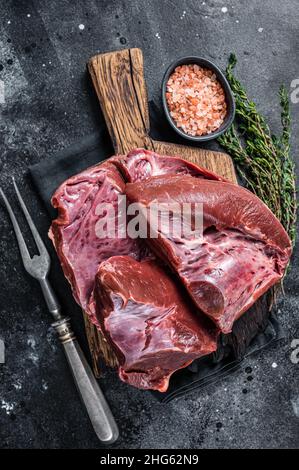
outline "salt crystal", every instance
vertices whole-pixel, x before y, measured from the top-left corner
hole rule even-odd
[[[167,82],[167,101],[171,115],[177,125],[190,135],[202,135],[213,132],[222,125],[226,112],[226,106],[224,93],[215,73],[209,69],[202,68],[196,64],[177,66],[171,77],[172,84],[171,88]]]

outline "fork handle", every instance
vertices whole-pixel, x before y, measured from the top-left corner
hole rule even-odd
[[[53,289],[47,277],[39,279],[39,281],[48,309],[56,322],[63,319],[61,312],[61,308],[59,302]]]
[[[53,324],[53,326],[56,330],[61,341],[77,387],[83,402],[85,406],[94,429],[99,439],[106,444],[111,444],[116,441],[119,435],[118,428],[108,404],[98,384],[76,339],[71,327],[69,318],[66,318]]]

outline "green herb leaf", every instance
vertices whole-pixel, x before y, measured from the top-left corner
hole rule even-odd
[[[226,75],[234,95],[236,103],[236,122],[227,132],[218,138],[218,142],[234,159],[239,174],[246,186],[252,191],[268,206],[281,222],[294,244],[296,237],[296,216],[297,208],[294,163],[290,155],[290,133],[291,123],[288,93],[283,85],[279,92],[281,108],[281,114],[282,132],[280,137],[273,136],[265,119],[258,111],[255,103],[248,98],[246,91],[240,82],[234,75],[234,69],[238,60],[235,55],[231,54],[226,71]]]

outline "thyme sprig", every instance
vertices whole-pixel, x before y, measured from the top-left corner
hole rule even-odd
[[[218,139],[219,143],[233,158],[236,164],[238,172],[245,185],[252,191],[268,206],[281,222],[294,244],[296,236],[296,193],[294,164],[290,154],[290,130],[291,124],[288,93],[283,85],[279,91],[281,111],[282,134],[278,137],[272,135],[269,127],[264,117],[258,111],[255,103],[248,98],[246,91],[240,82],[234,75],[234,70],[237,60],[235,55],[231,54],[226,71],[226,75],[234,95],[236,103],[236,120],[229,130]]]

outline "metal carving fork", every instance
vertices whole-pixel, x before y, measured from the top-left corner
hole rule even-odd
[[[36,244],[39,254],[35,255],[31,258],[19,225],[11,206],[1,188],[0,192],[12,222],[18,243],[25,270],[33,277],[38,280],[41,286],[47,306],[55,321],[52,325],[55,329],[64,348],[75,382],[87,411],[94,429],[98,437],[103,443],[110,444],[116,441],[119,434],[117,425],[114,419],[108,404],[89,366],[77,341],[70,325],[70,318],[62,316],[61,308],[48,279],[51,262],[49,254],[37,230],[13,178],[13,183],[16,194],[25,217],[27,221]]]

